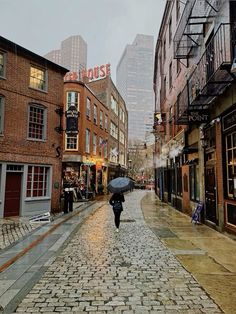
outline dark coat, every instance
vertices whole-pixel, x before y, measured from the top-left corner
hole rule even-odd
[[[113,206],[114,206],[115,202],[121,202],[119,203],[125,202],[124,195],[120,193],[114,193],[111,197],[109,201],[109,204]],[[124,210],[123,209],[122,205],[121,203],[121,207],[122,209],[120,210]]]

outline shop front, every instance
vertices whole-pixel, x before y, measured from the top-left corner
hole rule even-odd
[[[225,227],[227,230],[236,233],[236,106],[234,105],[233,109],[232,109],[222,116],[222,143],[223,149],[222,148],[223,171],[224,201],[225,219]]]

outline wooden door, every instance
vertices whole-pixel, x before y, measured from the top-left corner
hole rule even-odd
[[[7,172],[6,177],[5,199],[4,213],[4,217],[19,216],[20,210],[21,189],[21,178],[22,174],[21,173],[13,172]]]
[[[219,223],[217,222],[216,209],[216,188],[215,171],[215,167],[213,166],[208,166],[210,167],[206,167],[205,182],[205,195],[206,215],[206,219],[214,223]]]

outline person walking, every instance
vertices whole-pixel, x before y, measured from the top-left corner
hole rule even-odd
[[[121,213],[123,210],[123,208],[122,203],[125,202],[124,195],[121,193],[114,193],[111,197],[109,201],[109,204],[113,207],[114,217],[115,225],[117,229],[115,230],[118,232],[119,232],[120,218]]]

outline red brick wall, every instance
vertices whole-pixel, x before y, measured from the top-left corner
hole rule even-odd
[[[11,49],[4,46],[7,55],[6,72],[6,79],[0,79],[0,94],[5,97],[4,128],[3,136],[0,136],[0,161],[24,163],[45,164],[52,165],[53,169],[52,192],[52,210],[59,210],[60,189],[53,189],[55,182],[61,183],[61,156],[57,157],[58,154],[55,148],[62,147],[62,135],[58,134],[54,128],[59,125],[60,117],[55,112],[55,108],[62,107],[63,95],[63,77],[66,71],[59,67],[52,65],[42,58],[28,52],[24,54],[22,51],[11,52]],[[27,139],[28,116],[28,106],[30,102],[37,103],[46,107],[47,113],[47,124],[46,141],[36,141]],[[47,92],[43,92],[35,90],[29,87],[30,68],[31,64],[47,69],[48,75],[48,87]]]

